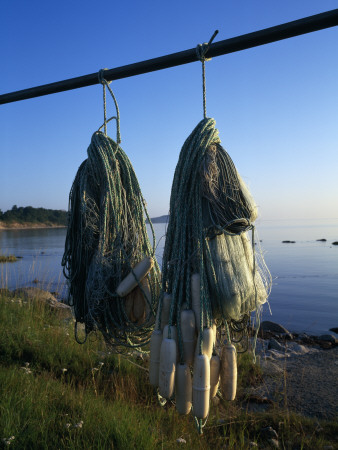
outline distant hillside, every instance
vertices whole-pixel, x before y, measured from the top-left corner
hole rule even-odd
[[[162,215],[164,216],[154,217],[156,218],[151,218],[151,222],[154,224],[155,223],[167,223],[169,219],[169,215]]]
[[[17,207],[15,204],[10,211],[2,212],[0,209],[0,222],[3,227],[17,227],[17,225],[22,225],[24,226],[28,224],[34,226],[67,226],[67,211],[61,210],[57,210],[41,208],[35,208],[30,206],[26,207]]]
[[[9,228],[30,228],[51,227],[56,226],[63,227],[67,227],[67,211],[63,210],[57,210],[41,208],[35,208],[30,206],[24,207],[18,207],[14,205],[11,210],[4,212],[0,211],[0,229]],[[152,223],[167,223],[169,219],[169,215],[163,215],[155,218],[151,218]]]

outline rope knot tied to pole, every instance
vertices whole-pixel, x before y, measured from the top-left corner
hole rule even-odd
[[[103,68],[99,70],[98,75],[98,79],[99,83],[104,85],[105,84],[110,84],[111,82],[112,81],[107,81],[104,76],[104,72],[110,69],[107,68]]]
[[[211,58],[206,58],[205,56],[208,51],[211,44],[218,33],[220,31],[216,30],[215,31],[210,39],[208,43],[198,44],[196,48],[196,52],[198,59],[202,62],[211,60]]]

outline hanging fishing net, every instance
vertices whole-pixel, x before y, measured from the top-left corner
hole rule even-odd
[[[169,324],[178,324],[182,307],[187,309],[192,307],[191,280],[193,274],[198,274],[200,279],[200,310],[198,327],[211,326],[213,319],[232,320],[240,320],[246,314],[255,310],[267,300],[270,288],[270,275],[261,256],[257,258],[255,254],[255,248],[249,240],[247,232],[253,229],[253,223],[257,216],[257,207],[252,197],[236,169],[230,157],[220,144],[218,133],[213,119],[204,119],[197,126],[183,145],[174,176],[170,202],[170,215],[163,258],[162,279],[162,291],[171,295],[172,301]]]
[[[175,396],[177,409],[182,414],[186,414],[192,409],[200,433],[203,427],[202,420],[207,419],[210,398],[216,395],[220,381],[224,399],[233,400],[236,392],[237,369],[236,362],[236,349],[231,343],[235,334],[245,333],[248,326],[248,319],[252,311],[258,311],[269,295],[271,283],[270,274],[261,255],[256,252],[254,242],[254,228],[253,223],[257,216],[257,207],[227,152],[222,148],[214,119],[205,118],[195,128],[182,147],[174,176],[170,201],[170,214],[163,257],[162,274],[162,287],[154,332],[151,337],[150,358],[150,383],[159,388],[159,394],[168,399]],[[217,341],[224,329],[224,337]]]
[[[88,150],[88,157],[79,168],[71,189],[69,199],[69,219],[63,259],[64,273],[69,283],[69,302],[73,306],[76,322],[84,323],[87,334],[93,330],[101,331],[107,343],[116,346],[140,347],[148,343],[158,299],[160,287],[160,271],[154,256],[155,238],[153,230],[133,167],[120,145],[98,130],[93,135]],[[151,246],[146,229],[145,218],[148,218],[153,237],[153,246]]]

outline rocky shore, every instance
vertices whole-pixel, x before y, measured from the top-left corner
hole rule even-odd
[[[288,341],[292,341],[303,345],[319,347],[323,349],[329,349],[338,345],[338,339],[335,335],[337,336],[338,328],[331,328],[332,334],[325,334],[317,336],[311,335],[304,333],[299,334],[291,332],[281,325],[270,321],[265,321],[261,323],[258,335],[262,339],[270,341],[269,348],[273,348],[275,350],[282,350],[282,346],[279,341],[286,343]],[[279,342],[276,341],[277,338]]]
[[[256,350],[257,359],[263,371],[263,383],[257,387],[248,389],[247,395],[248,403],[248,409],[256,411],[267,410],[277,405],[305,416],[321,419],[335,419],[338,415],[338,340],[334,333],[317,336],[312,336],[292,333],[279,324],[267,321],[262,323],[257,341]]]

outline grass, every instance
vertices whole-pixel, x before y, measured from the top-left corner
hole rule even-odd
[[[0,263],[12,262],[16,262],[18,260],[16,256],[12,255],[0,255]]]
[[[316,432],[317,422],[272,407],[269,412],[249,413],[243,408],[246,386],[257,382],[262,378],[259,369],[252,365],[250,354],[243,355],[239,361],[239,400],[231,403],[221,400],[217,406],[213,404],[203,436],[198,435],[191,416],[180,417],[172,404],[160,408],[154,393],[147,380],[147,372],[139,367],[147,365],[131,356],[129,361],[120,356],[109,353],[101,337],[94,336],[81,346],[74,341],[72,320],[67,320],[38,301],[23,303],[20,299],[10,297],[4,290],[0,295],[0,428],[0,448],[27,449],[168,449],[177,447],[177,439],[181,437],[186,441],[185,448],[197,449],[218,448],[248,449],[250,440],[264,446],[261,428],[271,426],[278,432],[281,448],[320,449],[327,445],[335,445],[334,436],[338,434],[337,424],[330,422],[321,422],[322,432]]]

